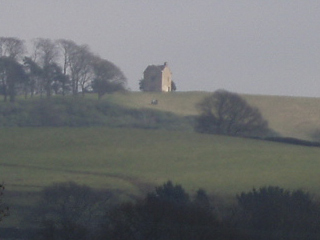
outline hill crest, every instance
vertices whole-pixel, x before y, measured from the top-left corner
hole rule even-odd
[[[260,109],[261,113],[268,122],[270,127],[277,132],[286,137],[291,137],[312,140],[312,134],[318,129],[320,129],[320,98],[298,97],[281,96],[261,95],[253,95],[241,94],[250,104]],[[104,99],[129,108],[148,108],[171,112],[181,116],[195,115],[199,114],[195,106],[202,98],[212,93],[210,92],[179,92],[163,93],[129,92],[127,93],[119,93],[105,96]],[[152,105],[151,103],[152,99],[158,99],[158,105]]]

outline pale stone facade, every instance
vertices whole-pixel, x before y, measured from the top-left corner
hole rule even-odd
[[[166,92],[171,92],[172,90],[172,73],[168,66],[166,62],[162,65],[149,65],[144,72],[144,78],[145,84],[144,91]]]

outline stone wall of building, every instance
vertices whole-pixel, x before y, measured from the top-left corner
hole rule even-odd
[[[171,89],[172,79],[172,74],[166,62],[164,65],[152,65],[148,66],[144,72],[145,87],[145,91],[164,92],[169,92],[173,89]]]
[[[172,79],[172,74],[168,66],[166,64],[164,68],[162,71],[162,91],[165,92],[169,92],[173,89],[171,89]]]

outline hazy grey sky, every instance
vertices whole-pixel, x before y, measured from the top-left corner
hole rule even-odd
[[[48,0],[0,0],[0,36],[9,37],[18,37],[27,41],[37,37],[56,39],[63,38],[73,40],[80,44],[88,44],[93,52],[119,66],[127,77],[129,86],[133,90],[138,90],[138,81],[147,65],[168,62],[173,73],[173,77],[179,91],[214,91],[218,89],[224,89],[241,93],[320,97],[320,0],[211,0]]]

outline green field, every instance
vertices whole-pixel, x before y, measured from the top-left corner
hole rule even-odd
[[[207,135],[192,133],[146,130],[94,128],[8,128],[0,130],[1,160],[0,175],[8,190],[21,191],[36,191],[54,182],[69,181],[74,181],[98,188],[120,189],[135,194],[144,193],[151,186],[170,180],[182,184],[189,192],[201,187],[211,192],[226,194],[234,194],[256,187],[267,185],[277,185],[288,188],[301,188],[319,193],[318,169],[320,169],[320,148],[304,147],[256,140]]]

